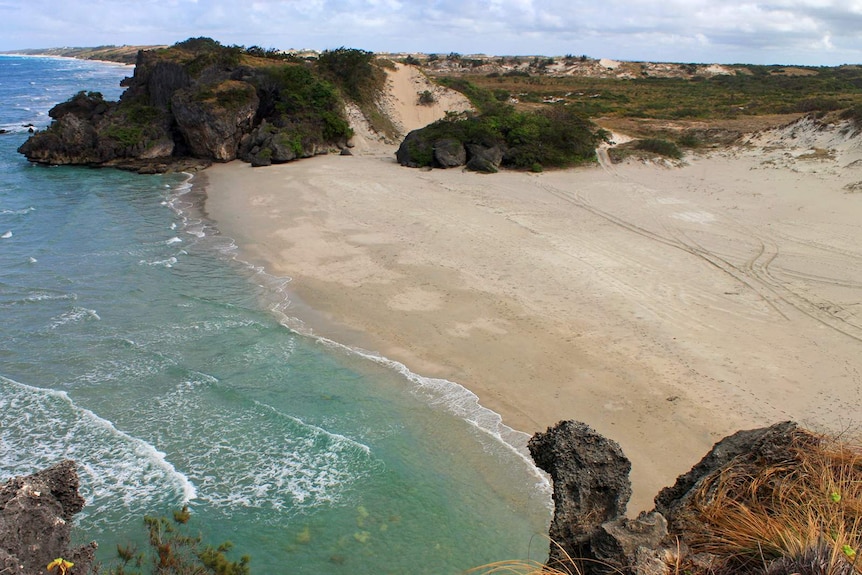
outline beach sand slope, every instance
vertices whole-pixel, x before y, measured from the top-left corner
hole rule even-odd
[[[242,257],[292,281],[288,288],[298,304],[291,310],[309,331],[395,359],[419,374],[450,379],[473,391],[511,427],[533,434],[563,419],[578,419],[619,442],[633,463],[634,496],[629,513],[652,507],[652,496],[695,463],[715,441],[736,430],[792,419],[814,429],[840,430],[858,424],[862,396],[862,193],[853,193],[853,183],[862,180],[862,152],[855,139],[843,137],[823,143],[814,127],[807,138],[772,132],[731,151],[691,157],[682,169],[636,162],[536,174],[504,173],[488,176],[457,170],[420,171],[397,166],[390,146],[351,157],[329,155],[260,170],[236,163],[209,168],[206,209],[223,233],[236,239]],[[818,152],[817,143],[832,145],[831,152]]]

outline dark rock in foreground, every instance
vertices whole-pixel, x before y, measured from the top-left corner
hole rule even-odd
[[[72,575],[89,573],[94,561],[95,543],[75,548],[70,548],[70,530],[72,517],[83,508],[84,501],[78,492],[79,482],[74,462],[67,460],[29,476],[12,478],[0,488],[0,572],[4,575],[29,575],[46,572],[46,566],[55,559],[61,557],[75,564],[68,573]]]
[[[779,423],[767,428],[738,432],[718,442],[706,456],[687,473],[680,476],[672,487],[664,488],[655,499],[656,509],[629,520],[624,515],[631,492],[629,479],[630,463],[616,443],[603,437],[582,422],[564,421],[542,433],[538,433],[529,441],[529,449],[536,464],[552,476],[554,513],[549,533],[551,539],[548,566],[562,571],[581,575],[608,574],[671,575],[666,557],[678,557],[692,536],[698,537],[709,531],[709,526],[698,508],[698,501],[709,500],[717,479],[730,468],[755,471],[787,464],[791,454],[815,445],[820,439],[791,422]],[[710,573],[713,557],[694,554],[690,561],[700,561]],[[783,558],[775,562],[776,567],[788,560]]]
[[[542,433],[538,433],[529,441],[529,450],[537,466],[550,474],[553,484],[554,515],[548,535],[556,545],[551,545],[548,565],[556,568],[569,557],[595,558],[590,542],[603,523],[624,515],[632,491],[629,476],[631,465],[618,444],[600,435],[584,423],[572,421],[564,421]]]

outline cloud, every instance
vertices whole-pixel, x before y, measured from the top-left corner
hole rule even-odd
[[[343,45],[378,51],[405,51],[555,55],[573,53],[622,59],[770,63],[831,64],[862,61],[862,0],[723,0],[605,0],[601,2],[581,0],[425,0],[416,3],[403,0],[254,0],[247,4],[232,0],[70,0],[39,3],[0,1],[5,30],[0,49],[73,45],[173,43],[194,36],[208,35],[224,43],[281,48],[329,48]]]

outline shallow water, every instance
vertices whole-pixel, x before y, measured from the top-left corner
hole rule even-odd
[[[47,125],[50,106],[84,88],[117,98],[119,79],[132,72],[121,67],[62,59],[0,57],[0,127],[14,132],[0,135],[0,342],[0,477],[32,472],[65,457],[77,460],[87,505],[77,522],[79,540],[99,539],[102,559],[109,562],[114,543],[141,539],[143,513],[164,514],[187,502],[193,511],[192,527],[212,541],[233,540],[238,553],[250,553],[254,573],[453,573],[497,559],[544,558],[548,511],[547,485],[517,448],[526,438],[500,425],[497,415],[479,407],[473,395],[453,383],[423,378],[384,358],[366,357],[337,344],[300,335],[282,325],[289,284],[235,260],[234,243],[197,214],[198,199],[186,175],[142,176],[111,170],[31,166],[14,150],[28,137],[24,124]]]

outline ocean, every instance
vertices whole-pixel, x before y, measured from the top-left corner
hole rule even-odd
[[[167,515],[187,503],[193,515],[189,527],[209,542],[233,541],[232,557],[250,554],[252,573],[446,574],[505,559],[545,559],[549,516],[549,487],[524,454],[525,435],[508,429],[469,392],[455,383],[422,377],[393,362],[290,329],[290,278],[278,278],[239,260],[235,244],[202,215],[203,192],[188,174],[143,176],[115,170],[30,165],[15,149],[28,138],[26,125],[47,126],[49,108],[84,89],[116,100],[129,67],[70,59],[0,56],[0,130],[0,208],[0,480],[38,470],[66,457],[76,460],[87,505],[75,522],[75,541],[99,541],[99,560],[110,565],[117,544],[144,541],[143,515]]]

